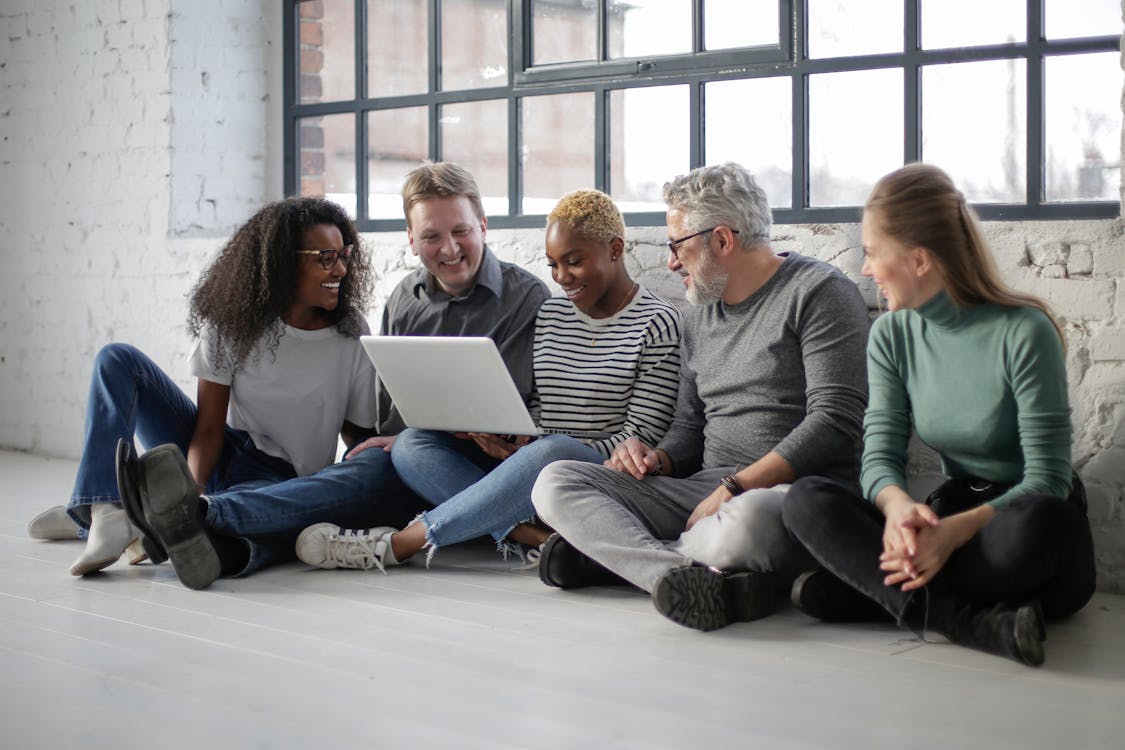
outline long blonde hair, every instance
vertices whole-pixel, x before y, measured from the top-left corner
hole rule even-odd
[[[1065,347],[1065,335],[1048,305],[1038,297],[1014,290],[1002,281],[991,252],[981,234],[978,218],[947,174],[936,166],[913,162],[886,175],[877,182],[865,205],[865,211],[872,214],[882,231],[908,248],[923,247],[930,253],[946,291],[958,306],[965,307],[988,302],[1011,307],[1031,307],[1041,310],[1050,319]]]

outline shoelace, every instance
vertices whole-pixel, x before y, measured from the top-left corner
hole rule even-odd
[[[386,574],[383,559],[386,553],[387,543],[382,537],[375,537],[366,530],[354,530],[348,529],[339,534],[329,534],[326,546],[327,561],[335,563],[337,567],[367,569],[374,567]]]
[[[511,556],[518,557],[522,563],[514,568],[516,570],[526,570],[537,569],[543,545],[528,548],[523,545],[517,543],[503,541],[498,547],[505,561]]]

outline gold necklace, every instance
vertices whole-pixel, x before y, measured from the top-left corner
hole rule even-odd
[[[632,288],[615,311],[606,318],[612,318],[622,311],[628,304],[639,289],[639,282],[635,282]],[[589,346],[595,347],[598,334],[596,329]]]

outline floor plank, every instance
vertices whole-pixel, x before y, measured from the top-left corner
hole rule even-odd
[[[0,665],[0,744],[6,748],[101,747],[142,742],[170,748],[207,746],[299,748],[337,743],[377,748],[417,745],[465,748],[665,748],[706,747],[827,748],[934,747],[1118,748],[1125,733],[1125,598],[1099,594],[1083,612],[1050,628],[1047,665],[1038,670],[943,643],[923,642],[888,625],[826,625],[787,608],[771,618],[704,634],[681,628],[656,615],[647,597],[624,587],[565,592],[542,586],[535,573],[499,559],[485,544],[442,549],[429,569],[413,563],[388,573],[310,570],[293,563],[245,579],[222,580],[203,593],[182,588],[169,566],[118,564],[98,575],[76,580],[65,572],[82,543],[43,543],[26,537],[26,523],[37,511],[66,501],[75,463],[0,451],[5,500],[0,506]]]

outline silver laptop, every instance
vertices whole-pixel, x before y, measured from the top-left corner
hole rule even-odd
[[[493,340],[485,337],[407,336],[362,336],[361,341],[377,372],[407,426],[434,430],[519,435],[537,435],[542,434],[532,419]]]

